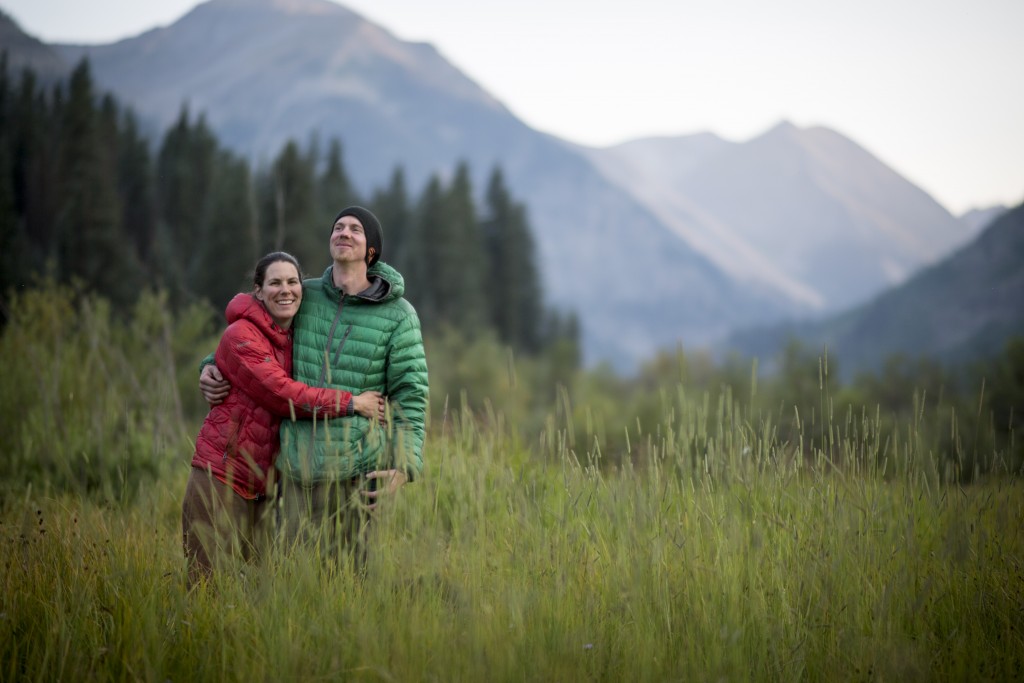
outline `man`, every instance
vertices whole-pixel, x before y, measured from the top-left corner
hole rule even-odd
[[[304,301],[294,321],[293,378],[309,385],[353,392],[379,391],[387,397],[391,420],[389,426],[357,415],[331,419],[283,420],[280,431],[281,451],[276,464],[281,473],[282,517],[285,542],[321,537],[322,546],[335,552],[346,546],[355,546],[357,565],[365,559],[365,510],[374,508],[381,494],[392,494],[421,471],[428,392],[428,376],[419,320],[414,308],[404,298],[404,279],[395,269],[380,261],[384,244],[379,220],[366,208],[352,206],[340,211],[333,224],[329,243],[332,263],[321,277],[304,280]],[[200,377],[201,390],[210,404],[220,402],[229,390],[214,365],[205,365]]]

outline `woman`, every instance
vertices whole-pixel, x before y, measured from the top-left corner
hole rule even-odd
[[[380,392],[366,392],[357,396],[341,390],[313,388],[291,379],[292,353],[291,324],[301,304],[303,291],[299,265],[295,258],[285,252],[274,252],[262,257],[254,269],[254,292],[236,295],[226,308],[228,325],[215,352],[216,364],[234,388],[225,400],[210,410],[199,432],[182,509],[183,543],[188,565],[188,583],[191,588],[202,577],[211,577],[218,556],[238,556],[250,560],[269,536],[266,529],[271,505],[267,497],[273,486],[274,461],[279,449],[278,429],[281,419],[316,416],[336,417],[357,414],[380,420],[385,405]]]

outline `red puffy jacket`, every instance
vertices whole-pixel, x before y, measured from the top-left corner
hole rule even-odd
[[[313,388],[291,379],[292,355],[292,334],[276,325],[263,305],[250,294],[237,294],[226,308],[228,326],[221,339],[215,354],[216,365],[233,387],[224,402],[213,407],[205,419],[198,436],[191,466],[209,470],[218,480],[230,484],[238,494],[247,499],[258,498],[266,493],[267,475],[273,466],[279,449],[279,425],[282,418],[318,416],[335,417],[351,414],[352,394],[342,390]]]

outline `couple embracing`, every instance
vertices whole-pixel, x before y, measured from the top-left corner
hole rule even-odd
[[[198,435],[182,509],[183,543],[190,587],[211,576],[220,558],[233,555],[246,559],[260,552],[275,532],[285,544],[308,543],[335,558],[349,552],[359,566],[366,557],[366,524],[380,497],[392,494],[421,471],[428,393],[427,370],[419,320],[413,307],[405,300],[403,276],[381,260],[383,237],[379,220],[366,208],[351,206],[340,212],[332,225],[329,243],[332,263],[321,277],[303,280],[298,262],[284,251],[267,254],[256,264],[252,292],[236,295],[226,310],[229,325],[212,357],[205,358],[199,388],[212,407]]]

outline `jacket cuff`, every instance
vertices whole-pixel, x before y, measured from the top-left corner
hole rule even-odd
[[[354,398],[354,394],[350,399],[346,411],[345,415],[350,417],[355,415]]]
[[[207,365],[215,364],[215,353],[211,353],[199,361],[199,373],[202,374],[202,372]]]

